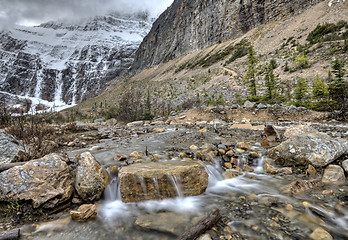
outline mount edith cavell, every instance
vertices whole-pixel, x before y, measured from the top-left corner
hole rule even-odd
[[[290,240],[294,239],[333,240],[348,240],[348,0],[176,0],[156,19],[151,19],[155,9],[145,10],[145,6],[159,7],[157,0],[132,1],[104,0],[100,5],[84,0],[79,7],[96,6],[92,18],[68,22],[55,20],[34,26],[15,25],[0,31],[0,239],[58,240],[112,239],[173,240],[261,239]],[[32,0],[30,4],[20,0],[1,5],[0,18],[11,21],[14,13],[9,10],[22,6],[30,10],[38,1]],[[48,0],[37,6],[42,13],[56,5]],[[60,0],[66,4],[64,11],[77,11],[73,4]],[[104,15],[101,10],[110,8],[114,12]],[[27,21],[32,19],[18,9]]]

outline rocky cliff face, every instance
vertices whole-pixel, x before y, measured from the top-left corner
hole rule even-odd
[[[297,14],[301,12],[305,9],[323,0],[238,0],[175,0],[173,4],[160,16],[154,24],[150,32],[145,38],[137,51],[133,68],[136,71],[171,60],[183,54],[197,50],[236,37],[261,24],[272,21],[281,19],[290,15]]]
[[[109,15],[108,16],[98,17],[82,24],[70,25],[52,22],[43,24],[38,27],[27,27],[19,26],[13,30],[0,32],[0,96],[2,100],[8,102],[12,99],[12,104],[27,98],[34,106],[40,103],[47,106],[60,106],[78,103],[83,100],[95,96],[101,92],[107,83],[125,69],[129,68],[133,61],[134,53],[151,26],[151,22],[143,16],[131,16]]]

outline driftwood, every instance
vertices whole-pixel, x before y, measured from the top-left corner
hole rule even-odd
[[[25,164],[24,162],[16,162],[18,163],[13,163],[1,164],[0,167],[0,172],[2,172],[12,168],[16,166],[21,166]]]
[[[178,236],[177,240],[191,240],[195,239],[205,232],[206,231],[214,226],[219,219],[220,221],[221,216],[220,211],[217,209],[209,213],[208,217],[205,218],[201,220],[194,226],[187,231],[179,237]]]
[[[0,232],[0,240],[18,240],[20,236],[20,229],[13,229],[15,230],[3,231],[5,232]]]

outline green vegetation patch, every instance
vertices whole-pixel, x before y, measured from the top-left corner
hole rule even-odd
[[[319,24],[313,31],[309,33],[307,39],[311,44],[315,44],[315,43],[328,41],[339,40],[347,39],[348,37],[348,23],[344,21],[340,21],[336,24],[332,23]]]

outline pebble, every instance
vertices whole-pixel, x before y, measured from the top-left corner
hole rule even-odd
[[[312,234],[311,233],[309,237],[314,240],[333,240],[333,238],[327,231],[320,227],[316,229],[315,229],[313,233]]]

